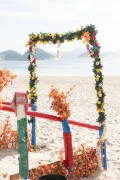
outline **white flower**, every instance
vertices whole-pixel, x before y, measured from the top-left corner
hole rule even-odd
[[[96,78],[100,78],[100,75],[97,75]]]
[[[96,65],[99,65],[100,64],[98,60],[96,63]]]
[[[99,87],[103,86],[102,85],[102,83],[99,83]]]

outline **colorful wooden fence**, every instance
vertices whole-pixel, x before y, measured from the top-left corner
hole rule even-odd
[[[19,161],[19,171],[21,178],[25,179],[29,178],[29,169],[28,156],[27,137],[27,130],[26,132],[27,126],[27,115],[29,116],[42,118],[59,122],[62,122],[63,132],[63,136],[65,152],[65,163],[67,168],[71,171],[73,168],[73,158],[72,141],[72,137],[69,124],[75,125],[99,131],[99,137],[101,138],[103,131],[104,126],[99,127],[99,126],[83,123],[74,121],[75,120],[66,120],[66,119],[61,121],[61,120],[59,117],[51,115],[38,112],[33,110],[34,111],[30,111],[29,112],[28,107],[31,107],[31,104],[28,104],[28,102],[27,93],[20,93],[16,92],[13,100],[10,104],[10,102],[3,102],[3,104],[0,108],[0,110],[8,111],[11,112],[16,113],[17,117],[18,133],[18,153],[20,154]],[[106,170],[107,169],[106,150],[105,145],[106,147],[106,143],[104,140],[101,150],[101,154],[104,156],[103,161],[103,166]],[[32,140],[35,141],[35,139]]]

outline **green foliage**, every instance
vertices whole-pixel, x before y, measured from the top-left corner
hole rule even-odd
[[[19,170],[21,178],[25,178],[24,179],[29,177],[28,159],[28,151],[27,136],[27,118],[22,118],[24,119],[21,119],[17,121],[18,129],[18,152],[20,156],[19,157]]]

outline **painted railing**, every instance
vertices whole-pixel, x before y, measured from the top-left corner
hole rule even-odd
[[[73,156],[72,141],[72,137],[69,124],[70,124],[87,128],[100,131],[99,132],[99,137],[101,138],[103,131],[104,126],[99,127],[99,126],[83,123],[72,120],[66,120],[68,119],[62,120],[57,116],[52,115],[48,114],[41,113],[33,110],[35,109],[33,108],[32,107],[33,111],[29,111],[27,107],[31,107],[31,104],[28,103],[27,93],[22,93],[16,92],[13,100],[10,104],[10,102],[3,102],[1,108],[0,106],[0,110],[16,113],[17,118],[18,134],[18,152],[20,156],[19,157],[19,171],[21,178],[26,179],[30,178],[29,177],[29,170],[28,155],[27,136],[27,130],[26,132],[27,126],[27,115],[32,117],[36,117],[46,119],[55,121],[60,122],[62,122],[63,132],[63,136],[65,152],[65,164],[67,168],[71,171],[72,171],[73,167]],[[106,170],[107,169],[107,165],[106,150],[105,145],[106,147],[106,141],[103,142],[103,146],[101,149],[101,153],[104,157],[103,158],[103,166]],[[33,141],[35,142],[35,136],[32,137],[34,137]]]

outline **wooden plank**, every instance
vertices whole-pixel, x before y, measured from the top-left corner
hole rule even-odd
[[[19,173],[17,174],[15,174],[10,176],[10,180],[15,180],[20,179]]]

